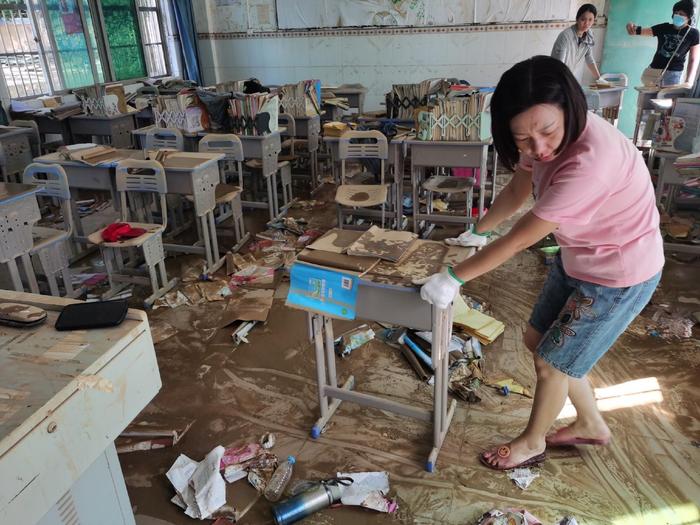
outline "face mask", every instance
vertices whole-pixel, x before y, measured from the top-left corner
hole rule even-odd
[[[686,23],[688,18],[681,15],[676,15],[678,14],[672,16],[672,22],[675,27],[679,28],[683,27]]]

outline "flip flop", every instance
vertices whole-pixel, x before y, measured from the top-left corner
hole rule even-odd
[[[556,447],[583,445],[605,446],[609,444],[611,439],[610,437],[605,439],[573,437],[566,439],[556,439],[556,436],[563,431],[565,428],[560,429],[550,436],[546,437],[545,439],[547,446]]]
[[[494,470],[504,471],[523,467],[538,466],[544,462],[546,458],[546,453],[542,452],[523,461],[521,463],[505,467],[491,464],[484,456],[484,452],[479,456],[481,463]],[[510,456],[511,450],[508,445],[503,445],[498,448],[497,455],[501,458],[506,458]]]

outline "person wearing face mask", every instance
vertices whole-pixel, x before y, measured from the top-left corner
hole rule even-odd
[[[600,73],[592,53],[592,49],[595,43],[590,31],[597,15],[596,7],[591,4],[584,4],[578,10],[576,17],[576,24],[561,32],[556,40],[552,49],[551,56],[565,63],[580,82],[582,71],[580,66],[584,61],[595,79],[599,79]]]
[[[697,29],[689,26],[694,13],[694,3],[690,0],[683,0],[674,4],[673,8],[672,23],[661,23],[648,28],[629,22],[626,27],[628,34],[632,35],[651,36],[657,37],[657,49],[650,65],[644,72],[642,76],[643,85],[654,85],[663,87],[679,85],[690,89],[694,85],[700,59],[700,35]],[[686,56],[690,53],[690,59],[684,78],[683,73]]]
[[[649,301],[661,277],[664,255],[654,192],[643,157],[626,136],[602,118],[588,111],[584,92],[566,65],[551,57],[537,56],[514,65],[500,79],[490,102],[493,143],[503,164],[515,174],[474,228],[483,237],[517,212],[530,198],[534,188],[534,205],[503,235],[463,262],[429,277],[421,289],[421,298],[440,308],[447,308],[464,283],[496,268],[552,232],[561,248],[536,302],[523,337],[524,346],[532,353],[537,380],[529,422],[520,435],[481,454],[480,461],[490,468],[501,470],[543,463],[547,447],[578,445],[607,445],[612,435],[598,409],[587,375]],[[577,410],[577,420],[571,425],[549,433],[568,396]]]

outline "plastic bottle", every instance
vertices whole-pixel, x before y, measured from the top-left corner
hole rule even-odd
[[[296,461],[294,456],[288,456],[287,460],[282,463],[277,467],[270,480],[264,492],[264,496],[268,501],[275,502],[279,500],[292,476],[293,466]]]

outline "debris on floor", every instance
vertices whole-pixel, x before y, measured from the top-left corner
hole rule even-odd
[[[519,394],[529,398],[533,397],[532,393],[528,389],[511,378],[507,378],[496,381],[485,381],[486,385],[496,389],[503,395],[506,396],[512,393]]]
[[[195,519],[208,519],[214,511],[226,504],[226,489],[225,482],[220,473],[220,463],[225,450],[223,446],[216,446],[201,462],[197,462],[181,453],[166,475],[175,489],[176,494],[171,501],[185,510],[185,514]]]
[[[387,497],[390,489],[388,476],[388,472],[372,472],[340,473],[336,474],[338,479],[350,478],[353,482],[349,485],[341,484],[340,487],[342,505],[359,506],[385,513],[395,513],[398,509],[398,505],[396,501]]]
[[[115,440],[115,445],[118,453],[123,453],[146,450],[160,449],[176,445],[193,425],[194,420],[187,418],[174,418],[170,415],[166,421],[159,421],[157,416],[148,416],[149,420],[135,422],[129,425]]]
[[[476,309],[469,306],[461,295],[457,294],[453,303],[453,323],[455,327],[470,335],[478,338],[482,344],[488,344],[494,341],[498,336],[502,334],[505,328],[504,323]]]
[[[367,324],[363,324],[344,333],[335,340],[334,343],[336,354],[342,358],[346,358],[349,357],[352,351],[360,347],[371,340],[375,338],[375,333]]]
[[[542,525],[542,522],[526,510],[522,509],[513,509],[509,508],[504,510],[494,509],[483,514],[476,523],[475,525]]]
[[[535,479],[540,476],[540,473],[530,468],[516,468],[508,471],[508,476],[519,488],[523,489],[527,489],[534,480]]]

